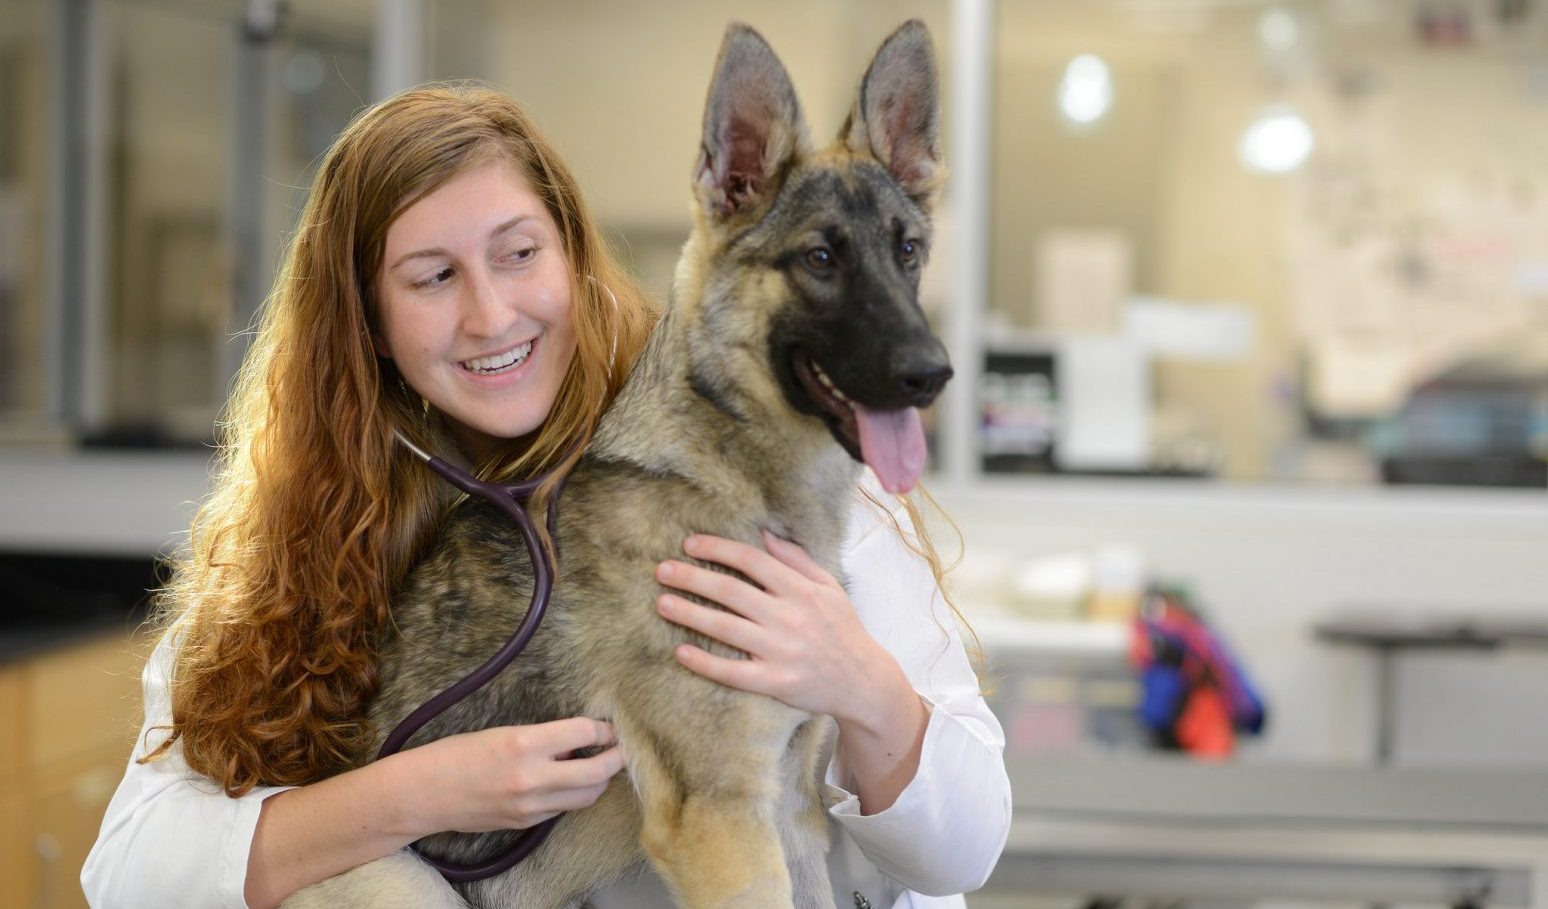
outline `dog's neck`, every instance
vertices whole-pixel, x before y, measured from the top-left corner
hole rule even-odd
[[[763,502],[769,513],[795,525],[806,523],[805,517],[847,506],[861,470],[818,420],[737,392],[707,378],[702,346],[693,343],[696,307],[677,305],[665,312],[619,395],[601,421],[587,455],[596,459],[628,462],[651,474],[677,475],[709,494]]]

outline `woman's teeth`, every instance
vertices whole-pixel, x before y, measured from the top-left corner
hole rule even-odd
[[[530,341],[499,355],[464,361],[460,364],[463,368],[481,375],[494,375],[512,370],[525,361],[532,348],[532,342]]]

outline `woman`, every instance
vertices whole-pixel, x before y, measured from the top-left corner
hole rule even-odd
[[[654,317],[640,291],[606,253],[567,168],[513,101],[489,90],[455,87],[408,91],[364,113],[342,134],[324,162],[229,407],[217,484],[165,595],[169,627],[145,672],[145,759],[131,760],[82,877],[93,905],[274,906],[294,891],[443,830],[519,829],[593,802],[623,763],[606,724],[587,718],[461,734],[350,770],[367,737],[362,709],[374,690],[375,639],[390,620],[389,601],[433,533],[448,490],[393,442],[394,431],[504,477],[568,468],[641,349]],[[1000,757],[1004,737],[984,705],[927,563],[910,551],[911,533],[885,512],[858,506],[845,559],[852,595],[791,545],[772,544],[760,585],[817,606],[783,610],[776,596],[751,607],[752,587],[725,597],[728,614],[664,597],[663,618],[719,636],[729,615],[758,641],[752,660],[730,665],[692,647],[678,654],[687,669],[839,720],[839,761],[828,770],[841,846],[833,851],[834,884],[867,905],[961,905],[960,896],[932,903],[920,893],[955,894],[983,883],[1008,830],[1009,794]],[[642,905],[663,897],[649,876],[597,896],[597,905]],[[750,558],[748,547],[709,537],[694,557],[727,564]],[[694,591],[702,578],[678,562],[669,586]],[[609,745],[585,759],[565,759],[573,750]]]

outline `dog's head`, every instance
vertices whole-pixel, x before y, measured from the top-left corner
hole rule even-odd
[[[677,296],[699,301],[698,324],[716,326],[695,340],[717,359],[711,373],[762,403],[819,420],[851,456],[870,465],[888,491],[903,492],[916,485],[926,457],[919,409],[931,403],[952,373],[944,347],[932,333],[918,302],[919,277],[930,250],[930,211],[945,174],[939,147],[936,67],[928,33],[922,23],[911,20],[885,40],[863,77],[850,116],[829,148],[813,151],[789,76],[764,39],[747,26],[733,25],[727,31],[707,100],[700,158],[694,176],[697,223],[677,284]]]

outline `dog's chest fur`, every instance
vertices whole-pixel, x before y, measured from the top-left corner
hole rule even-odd
[[[734,420],[694,393],[668,318],[658,328],[617,402],[605,417],[592,447],[565,485],[558,504],[559,576],[544,623],[527,649],[500,678],[424,727],[411,744],[471,729],[584,715],[607,717],[611,711],[609,691],[632,684],[629,674],[637,669],[641,681],[672,661],[672,648],[686,639],[724,654],[727,648],[664,621],[653,608],[661,589],[653,570],[661,560],[686,558],[681,543],[692,533],[708,533],[760,546],[763,528],[798,542],[835,577],[841,577],[840,550],[859,469],[816,421],[796,414],[774,415],[763,425]],[[469,500],[453,515],[436,548],[416,569],[394,607],[394,629],[383,642],[381,690],[371,710],[380,737],[430,695],[444,689],[498,650],[521,622],[533,587],[530,561],[518,530],[503,513],[485,503]]]

